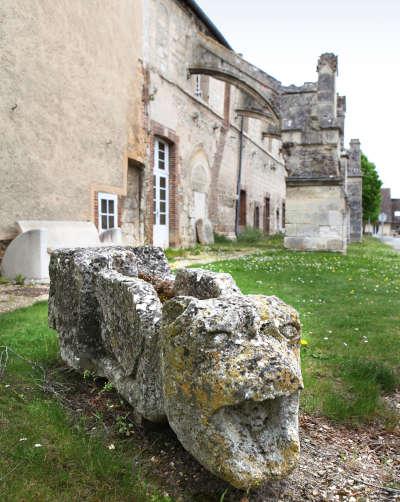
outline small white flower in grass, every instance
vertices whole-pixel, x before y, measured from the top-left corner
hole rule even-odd
[[[25,437],[23,437],[18,440],[21,442],[25,441],[28,439]]]
[[[328,330],[328,333],[331,334],[332,334],[332,330]]]
[[[42,447],[42,444],[38,443],[35,443],[34,446],[35,448],[39,448]]]
[[[324,340],[328,340],[329,338],[328,337],[324,337]]]
[[[343,342],[343,345],[347,347],[349,345],[345,342]]]
[[[111,450],[115,450],[115,445],[114,444],[110,444],[109,446],[108,444],[108,449]]]
[[[5,387],[5,388],[9,388],[10,386],[10,384],[6,384]]]

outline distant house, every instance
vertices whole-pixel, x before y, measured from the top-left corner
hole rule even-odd
[[[391,235],[400,233],[400,199],[395,199],[391,197],[391,188],[382,188],[381,191],[381,204],[380,213],[385,214],[386,218],[385,222],[380,226],[379,231],[383,233],[383,235]]]

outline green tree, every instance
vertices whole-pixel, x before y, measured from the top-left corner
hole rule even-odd
[[[377,222],[380,210],[381,198],[381,192],[382,182],[379,177],[375,164],[369,161],[365,154],[361,154],[361,166],[363,178],[362,181],[362,193],[363,221],[365,225],[369,221],[374,224]]]

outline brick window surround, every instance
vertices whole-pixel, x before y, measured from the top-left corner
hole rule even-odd
[[[179,247],[180,243],[179,226],[179,212],[181,205],[181,197],[179,194],[180,172],[179,165],[179,137],[171,130],[154,121],[151,121],[150,154],[150,166],[146,178],[146,210],[146,239],[149,243],[153,241],[153,179],[155,139],[158,138],[169,144],[169,243],[171,247]]]

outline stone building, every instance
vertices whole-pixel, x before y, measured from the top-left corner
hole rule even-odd
[[[288,173],[287,184],[287,200],[285,246],[291,249],[302,250],[325,250],[345,252],[348,240],[360,241],[362,233],[361,180],[360,142],[352,139],[349,152],[344,149],[345,98],[336,94],[337,56],[328,53],[321,56],[317,65],[318,81],[314,83],[307,83],[300,87],[292,86],[282,88],[282,143]]]
[[[150,147],[146,163],[145,186],[148,187],[145,213],[150,214],[155,204],[156,216],[146,222],[145,234],[148,241],[164,246],[187,246],[196,243],[195,223],[199,219],[211,219],[216,232],[235,237],[235,220],[238,215],[239,227],[254,226],[268,233],[275,233],[282,230],[286,172],[280,150],[280,139],[264,134],[269,121],[268,100],[278,94],[279,82],[248,63],[233,52],[227,42],[194,2],[169,0],[148,0],[144,5],[143,69],[144,73],[144,114]],[[259,86],[264,114],[250,113],[248,92]],[[241,201],[241,212],[236,216],[236,202],[238,194]],[[238,187],[239,169],[242,178]],[[168,165],[165,170],[165,157]]]
[[[99,1],[89,2],[67,2],[56,0],[7,0],[0,3],[0,69],[0,144],[0,240],[3,249],[18,233],[16,222],[20,220],[50,220],[99,221],[98,199],[103,192],[117,198],[126,196],[128,158],[146,160],[145,130],[142,123],[142,90],[138,82],[143,37],[141,0],[120,0],[115,3]]]
[[[4,105],[0,111],[2,128],[0,204],[0,240],[4,248],[18,233],[17,220],[56,220],[93,221],[100,231],[119,225],[128,244],[148,242],[164,246],[188,246],[196,243],[195,222],[200,218],[210,218],[217,232],[234,237],[236,218],[239,227],[254,226],[268,233],[280,232],[284,225],[285,183],[286,172],[280,150],[280,138],[265,134],[265,124],[278,120],[268,106],[278,94],[279,82],[237,56],[217,29],[193,1],[175,0],[122,0],[116,9],[106,2],[67,4],[58,1],[19,0],[1,4],[3,38],[1,94]],[[221,55],[228,70],[215,67]],[[253,102],[261,102],[260,111],[249,109]],[[236,207],[237,193],[242,203],[239,215]],[[242,179],[238,185],[239,164]]]
[[[21,229],[16,223],[21,220],[93,222],[100,232],[120,226],[125,244],[152,243],[163,246],[190,246],[196,242],[196,220],[210,219],[216,232],[232,237],[248,225],[269,234],[283,231],[286,223],[286,246],[295,249],[326,249],[344,251],[348,234],[359,239],[358,224],[350,224],[350,216],[359,221],[358,192],[345,172],[358,154],[343,151],[344,99],[336,97],[335,80],[337,60],[329,53],[320,57],[318,83],[287,87],[234,52],[221,33],[193,0],[120,0],[117,8],[107,2],[63,2],[56,0],[17,0],[0,4],[2,49],[1,110],[0,254]]]
[[[350,242],[361,242],[363,230],[362,197],[362,182],[361,159],[361,153],[360,142],[357,138],[350,141],[350,148],[348,152],[346,190],[349,209],[349,238]]]
[[[400,234],[400,199],[396,199],[391,197],[391,188],[382,188],[381,191],[381,202],[380,213],[385,214],[386,220],[381,224],[376,226],[375,230],[383,235],[388,236],[395,234]]]
[[[395,235],[400,235],[400,198],[395,198],[397,199],[392,199],[392,233],[397,234]]]

